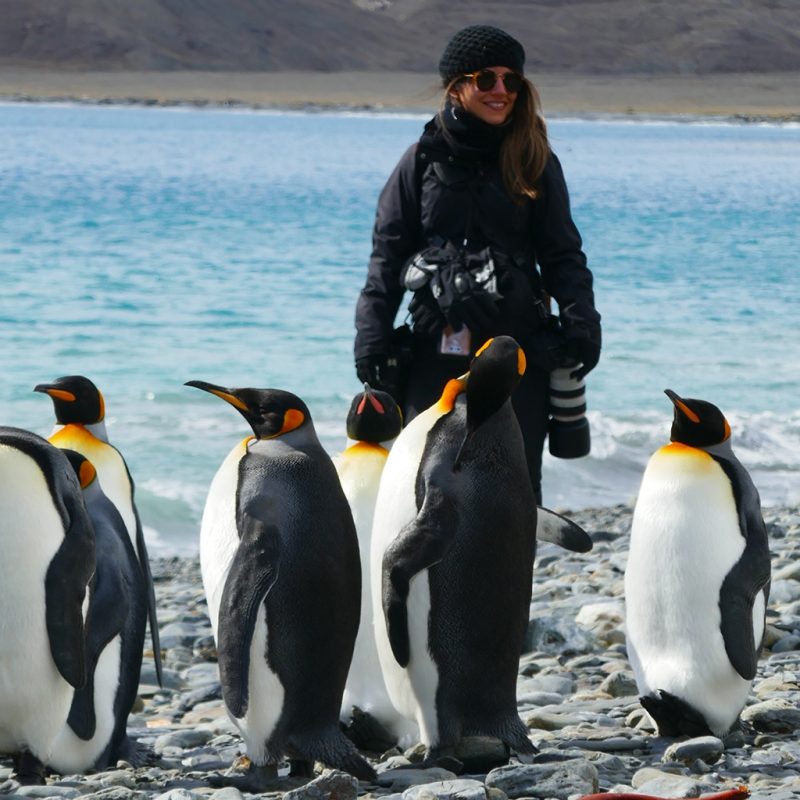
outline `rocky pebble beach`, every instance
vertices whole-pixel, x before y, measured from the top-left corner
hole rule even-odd
[[[527,651],[520,660],[517,706],[540,753],[527,762],[499,765],[505,755],[494,740],[466,739],[453,762],[426,769],[418,768],[422,748],[367,753],[379,776],[371,785],[318,764],[313,780],[292,778],[284,765],[272,792],[252,794],[224,783],[245,770],[243,743],[222,705],[214,645],[196,558],[153,559],[165,671],[162,688],[156,685],[152,653],[146,653],[138,703],[129,720],[129,734],[150,751],[143,767],[120,762],[114,768],[88,775],[49,776],[45,786],[21,786],[13,780],[11,759],[0,760],[0,795],[4,799],[52,797],[89,800],[236,800],[253,797],[293,800],[345,800],[376,797],[398,800],[504,800],[508,798],[577,798],[597,792],[631,792],[667,798],[700,797],[745,785],[755,799],[784,800],[800,794],[800,507],[764,510],[771,541],[773,576],[765,646],[740,729],[722,740],[710,736],[687,740],[657,738],[640,706],[625,647],[623,582],[632,509],[619,506],[567,514],[591,534],[595,548],[588,554],[572,554],[544,544],[537,553]]]

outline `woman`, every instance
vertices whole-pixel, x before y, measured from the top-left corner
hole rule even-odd
[[[426,125],[420,140],[406,151],[385,186],[379,199],[367,280],[357,302],[355,355],[358,378],[396,395],[408,421],[435,401],[446,381],[466,371],[470,358],[489,336],[508,333],[518,340],[528,356],[528,369],[512,400],[523,433],[532,483],[540,499],[541,462],[549,415],[548,392],[550,371],[565,364],[574,365],[571,375],[580,379],[598,363],[601,342],[600,317],[594,307],[592,279],[570,211],[568,195],[560,163],[550,149],[537,91],[523,75],[525,55],[522,45],[506,32],[490,26],[470,26],[457,33],[448,43],[438,66],[445,92],[440,113]],[[413,322],[408,363],[398,369],[398,345],[393,323],[407,287],[415,292],[408,306]],[[549,315],[550,297],[558,302],[559,318]]]

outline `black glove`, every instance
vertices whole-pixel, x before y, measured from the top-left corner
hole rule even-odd
[[[570,373],[570,377],[580,381],[598,364],[601,350],[600,343],[587,339],[569,339],[567,343],[567,348],[574,361],[579,362],[580,366]]]
[[[597,365],[600,356],[602,339],[599,313],[590,305],[584,302],[576,302],[563,309],[560,314],[561,323],[567,342],[568,353],[575,361],[580,362],[580,366],[570,374],[573,378],[582,379]]]
[[[412,317],[414,331],[431,338],[440,333],[447,323],[446,319],[428,287],[424,287],[414,292],[408,307],[409,312]]]
[[[355,363],[356,373],[360,382],[369,384],[371,388],[387,392],[396,400],[398,396],[400,376],[397,359],[381,354],[369,355],[356,359]]]

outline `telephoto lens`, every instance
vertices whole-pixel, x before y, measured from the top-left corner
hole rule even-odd
[[[586,411],[585,380],[571,377],[570,373],[580,366],[577,362],[552,370],[550,374],[550,394],[549,451],[555,457],[567,459],[582,457],[590,453],[590,425],[585,415]]]

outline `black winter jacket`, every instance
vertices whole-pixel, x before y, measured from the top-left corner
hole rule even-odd
[[[539,183],[538,198],[517,203],[504,188],[497,158],[458,156],[440,130],[438,117],[428,123],[420,140],[407,150],[392,173],[380,195],[373,234],[373,247],[366,283],[357,301],[355,359],[374,354],[389,354],[394,321],[405,291],[400,275],[408,259],[439,237],[460,245],[466,238],[469,251],[478,251],[489,244],[512,258],[529,276],[534,293],[539,295],[541,287],[564,308],[573,304],[573,316],[585,330],[574,333],[600,340],[599,316],[595,310],[591,272],[587,267],[581,239],[571,217],[568,193],[561,166],[555,154],[551,154]],[[534,321],[533,298],[529,289],[507,293],[507,307],[500,306],[508,326],[491,334],[508,333],[524,340]],[[537,263],[542,273],[539,279],[536,269]]]

